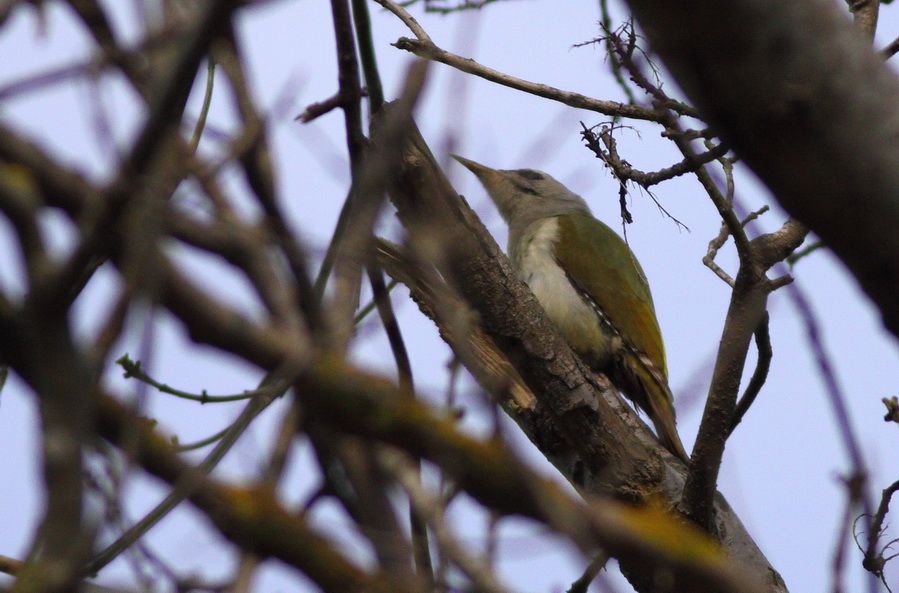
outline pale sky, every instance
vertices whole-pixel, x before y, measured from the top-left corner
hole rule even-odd
[[[792,592],[824,591],[831,583],[830,564],[845,494],[839,479],[849,468],[796,308],[779,292],[769,300],[774,358],[767,385],[726,448],[719,486]],[[241,13],[240,30],[256,99],[268,111],[281,197],[313,254],[322,254],[348,185],[342,116],[336,111],[304,126],[292,120],[308,104],[331,96],[338,86],[328,2],[284,0]],[[617,183],[579,140],[580,121],[592,126],[606,118],[498,86],[435,63],[415,118],[439,159],[445,159],[448,141],[455,152],[497,168],[537,168],[550,173],[586,199],[595,214],[619,231]],[[693,444],[728,301],[729,289],[700,262],[720,225],[715,209],[692,178],[686,177],[655,188],[659,201],[691,230],[685,232],[660,213],[648,197],[635,190],[630,206],[636,222],[627,228],[628,240],[648,275],[666,345],[681,434],[688,451]],[[597,2],[535,0],[493,3],[483,11],[449,16],[425,15],[418,5],[410,9],[438,45],[504,72],[603,99],[623,98],[608,73],[599,47],[572,48],[599,35]],[[823,249],[798,264],[794,274],[823,326],[825,346],[835,365],[871,474],[870,493],[876,493],[899,477],[899,426],[884,423],[881,398],[896,394],[898,359],[895,339],[883,330],[877,313],[836,259]],[[0,494],[0,554],[22,559],[40,512],[35,398],[14,375],[0,398],[0,474],[8,479]],[[101,179],[110,172],[110,152],[97,133],[93,85],[79,80],[0,104],[0,116],[73,165]],[[0,34],[0,86],[42,70],[86,58],[87,38],[60,3],[48,5],[46,35],[41,35],[29,10],[17,10]],[[187,390],[230,393],[252,388],[260,373],[208,349],[193,347],[179,326],[164,314],[157,326],[152,368],[158,379]],[[585,565],[574,552],[526,524],[511,524],[501,529],[499,567],[510,589],[527,593],[565,591]],[[234,552],[189,509],[174,513],[149,534],[150,547],[180,572],[227,578]],[[393,293],[421,393],[439,402],[444,392],[449,351],[401,288]],[[204,437],[227,425],[239,406],[202,407],[153,394],[150,408],[164,427],[185,442]],[[411,56],[389,45],[400,36],[412,36],[396,18],[371,4],[375,43],[387,97],[394,97]],[[621,132],[618,149],[634,166],[648,171],[672,164],[677,157],[653,127]],[[120,79],[106,79],[99,89],[118,143],[125,143],[142,120],[134,95]],[[284,409],[275,405],[227,459],[218,476],[250,476],[267,450],[266,432]],[[227,275],[219,262],[179,251],[182,264],[219,284],[222,297],[249,309],[253,303],[245,283]],[[504,225],[474,177],[454,163],[447,172],[504,246]],[[78,303],[73,325],[89,336],[115,282],[113,273],[103,271]],[[354,346],[355,360],[393,377],[393,361],[376,324],[365,324]],[[773,204],[755,229],[775,230],[786,217],[751,174],[742,168],[736,181],[739,198],[750,208]],[[0,217],[0,288],[14,293],[21,285],[9,226]],[[309,451],[304,447],[284,484],[285,496],[298,501],[315,488]],[[450,513],[461,538],[474,547],[483,546],[483,518],[464,501]],[[135,520],[164,494],[155,482],[138,478],[129,489],[128,514]],[[260,573],[257,591],[297,591],[295,573],[273,566]],[[223,82],[216,88],[209,125],[221,131],[236,127]],[[461,389],[471,430],[485,427],[485,408],[474,385],[466,379]],[[509,422],[507,432],[526,458],[549,475],[558,475]],[[128,583],[133,579],[129,564],[121,559],[101,573],[100,583]],[[321,528],[347,541],[342,514],[330,509],[317,519]],[[861,555],[852,548],[847,565],[848,591],[862,591]],[[883,7],[879,46],[898,36],[896,8]],[[116,6],[120,30],[134,36],[133,3],[103,3]],[[60,218],[46,221],[61,249],[71,244],[71,230]],[[135,352],[141,320],[134,320],[116,353]],[[719,256],[719,264],[734,273],[735,258],[730,243]],[[201,72],[189,112],[196,115],[206,76]],[[380,228],[388,235],[398,228],[389,211]],[[121,393],[132,394],[135,385],[110,377]],[[628,585],[613,575],[616,590],[628,591]],[[246,191],[233,175],[233,193]],[[899,568],[892,566],[892,582],[899,582]]]

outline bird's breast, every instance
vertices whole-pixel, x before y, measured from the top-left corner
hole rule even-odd
[[[556,217],[531,224],[525,231],[516,249],[512,250],[513,262],[521,279],[527,283],[541,305],[573,349],[593,368],[604,368],[609,362],[613,353],[620,345],[620,338],[604,329],[594,303],[574,286],[554,256],[559,234],[559,226]]]

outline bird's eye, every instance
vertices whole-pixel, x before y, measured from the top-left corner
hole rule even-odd
[[[526,179],[531,180],[540,180],[545,179],[543,175],[536,171],[528,169],[515,170],[516,174]]]
[[[512,181],[512,184],[521,192],[533,195],[539,195],[537,191],[525,184]]]

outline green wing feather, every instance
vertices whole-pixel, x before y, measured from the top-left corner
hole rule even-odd
[[[627,244],[608,226],[586,214],[567,214],[558,217],[559,237],[555,252],[556,258],[575,285],[589,294],[624,340],[638,350],[622,349],[620,362],[607,369],[613,381],[625,390],[635,402],[648,413],[663,444],[687,464],[690,460],[677,433],[673,397],[667,382],[667,368],[663,343],[648,284],[642,269]],[[572,249],[570,245],[580,245],[580,249]]]
[[[644,273],[632,252],[623,239],[605,224],[587,214],[574,213],[559,216],[559,244],[556,250],[556,258],[575,284],[590,294],[623,338],[644,354],[667,381],[667,368],[664,346],[649,287]],[[579,245],[581,249],[572,249],[570,245]]]

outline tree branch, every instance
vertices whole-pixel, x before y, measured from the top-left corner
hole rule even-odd
[[[444,50],[434,44],[426,32],[409,13],[399,5],[389,0],[374,0],[398,16],[416,36],[415,40],[403,37],[393,45],[399,49],[406,50],[422,58],[442,63],[462,71],[501,85],[565,104],[572,107],[596,112],[611,116],[618,116],[650,121],[660,121],[660,114],[655,110],[613,101],[606,101],[590,98],[578,93],[566,91],[542,84],[523,80],[500,72]]]
[[[628,0],[648,38],[691,100],[720,131],[724,140],[757,173],[788,212],[811,227],[857,277],[865,291],[879,307],[889,330],[899,336],[899,309],[894,304],[899,275],[899,202],[892,197],[899,193],[899,155],[893,144],[899,132],[899,81],[834,3],[828,0],[804,0],[785,3],[774,0],[731,0],[701,4],[675,3],[661,4],[647,0]],[[759,130],[776,130],[777,134],[759,134]]]
[[[581,492],[593,494],[614,494],[634,501],[651,492],[662,493],[672,505],[679,497],[683,477],[674,461],[659,465],[654,456],[670,459],[654,437],[612,390],[599,388],[596,392],[593,376],[585,375],[582,366],[553,328],[527,288],[517,279],[505,257],[479,221],[447,182],[420,135],[413,134],[403,165],[390,194],[408,231],[411,250],[439,269],[442,276],[477,310],[485,332],[513,363],[538,401],[534,408],[510,413],[546,455]],[[716,504],[719,533],[727,533],[723,543],[735,557],[747,562],[767,576],[776,574],[734,520],[732,512]],[[630,573],[638,588],[651,586],[636,566]],[[773,590],[782,590],[783,582],[773,576],[767,585]],[[379,142],[376,125],[372,141]]]

